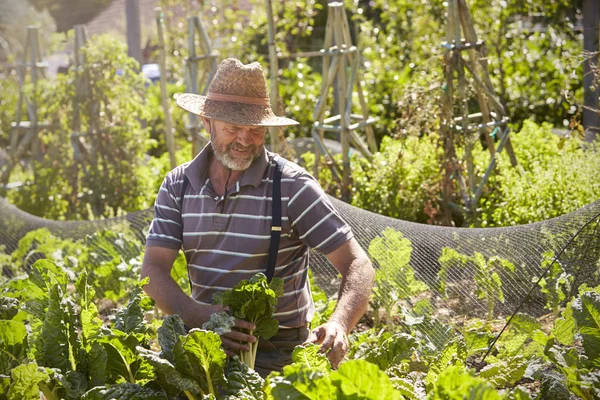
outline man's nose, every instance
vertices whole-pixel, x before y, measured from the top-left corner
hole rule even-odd
[[[253,138],[250,129],[249,129],[243,128],[245,129],[240,129],[238,132],[237,138],[237,142],[243,145],[244,146],[248,146],[253,144]]]

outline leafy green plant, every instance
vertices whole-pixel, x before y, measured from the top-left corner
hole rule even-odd
[[[410,240],[404,237],[401,232],[397,232],[391,228],[386,228],[379,237],[372,240],[368,249],[369,255],[380,265],[376,270],[372,303],[375,309],[376,325],[378,325],[379,307],[383,308],[386,312],[388,327],[393,325],[392,317],[394,313],[393,307],[401,300],[409,300],[414,296],[427,290],[428,286],[416,278],[414,271],[410,265],[410,259],[412,248]]]
[[[438,282],[440,290],[443,296],[446,296],[446,283],[450,269],[455,268],[464,268],[468,265],[474,269],[474,279],[476,286],[475,292],[478,298],[486,300],[487,304],[487,316],[490,321],[493,317],[495,304],[497,300],[504,304],[504,294],[502,290],[502,282],[499,274],[500,270],[509,273],[514,272],[515,268],[514,264],[507,260],[497,256],[493,256],[486,259],[484,255],[476,251],[473,256],[467,256],[445,246],[439,259],[441,267],[438,273]]]
[[[228,308],[233,316],[255,324],[255,329],[246,333],[259,338],[268,339],[275,335],[279,328],[279,324],[277,320],[273,318],[277,303],[277,299],[283,295],[283,279],[274,277],[269,284],[265,275],[261,273],[258,273],[248,280],[242,280],[231,289],[214,296],[213,300],[215,304],[219,304]],[[249,343],[250,351],[240,351],[240,360],[253,369],[258,347],[258,341],[253,343]]]
[[[549,267],[548,273],[538,283],[541,289],[541,292],[546,296],[546,308],[552,311],[554,318],[558,317],[561,306],[566,299],[570,291],[573,280],[573,276],[567,273],[562,266],[559,260],[555,260],[554,252],[549,251],[543,254],[543,259],[541,265],[541,270],[544,271]]]

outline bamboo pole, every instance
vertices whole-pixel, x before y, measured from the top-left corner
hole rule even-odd
[[[166,68],[166,52],[164,36],[164,15],[162,10],[159,6],[155,8],[158,39],[159,57],[160,77],[161,99],[161,103],[164,115],[165,133],[165,138],[166,144],[169,154],[171,168],[175,168],[177,164],[175,152],[175,146],[173,130],[169,105],[167,96],[166,77],[167,73]]]
[[[279,93],[278,80],[278,60],[275,45],[275,27],[272,6],[271,0],[265,0],[266,2],[268,29],[269,68],[270,70],[270,83],[271,85],[270,96],[271,107],[273,111],[277,113]],[[279,128],[275,127],[271,127],[269,130],[271,142],[271,147],[272,151],[278,153],[279,151]]]
[[[195,20],[199,17],[188,17],[188,54],[187,67],[188,77],[187,92],[198,94],[198,61],[196,58],[196,49],[195,40],[196,24]],[[199,133],[199,117],[188,111],[189,123],[188,128],[192,137],[192,157],[194,157],[200,152],[200,144],[198,139]]]
[[[472,25],[468,25],[469,15],[469,11],[464,1],[459,1],[458,3],[460,20],[466,41],[473,44],[478,42],[476,33]],[[481,111],[482,117],[484,124],[491,122],[491,118],[489,109],[485,95],[480,88],[476,93]],[[479,73],[478,64],[478,52],[474,49],[470,49],[467,51],[473,71],[472,74],[474,78],[478,78]],[[487,146],[491,156],[493,157],[495,153],[495,147],[494,142],[487,129],[482,129],[482,131],[485,136]]]

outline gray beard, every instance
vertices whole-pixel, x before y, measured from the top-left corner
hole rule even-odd
[[[231,158],[227,152],[223,153],[215,149],[214,150],[214,154],[218,162],[220,162],[224,166],[232,170],[240,171],[248,169],[252,163],[258,156],[252,158],[248,160],[238,160]]]

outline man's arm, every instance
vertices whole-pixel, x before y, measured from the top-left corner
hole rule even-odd
[[[216,305],[203,305],[196,302],[183,291],[170,275],[170,271],[177,256],[179,250],[153,246],[148,246],[145,253],[141,273],[141,278],[150,277],[150,283],[144,286],[145,292],[153,299],[161,310],[168,314],[178,314],[186,324],[193,328],[198,328],[210,319],[210,315],[215,312],[223,311],[223,307]],[[235,331],[220,336],[227,354],[233,355],[232,350],[240,350],[249,351],[249,346],[239,343],[239,341],[248,342],[256,342],[256,337]],[[236,318],[236,327],[254,330],[254,324]]]
[[[347,336],[367,310],[374,278],[374,271],[369,259],[356,240],[353,238],[326,256],[328,259],[341,274],[342,278],[336,307],[328,322],[314,329],[308,337],[307,342],[321,344],[321,351],[326,352],[332,366],[336,367],[343,358],[348,349]]]

